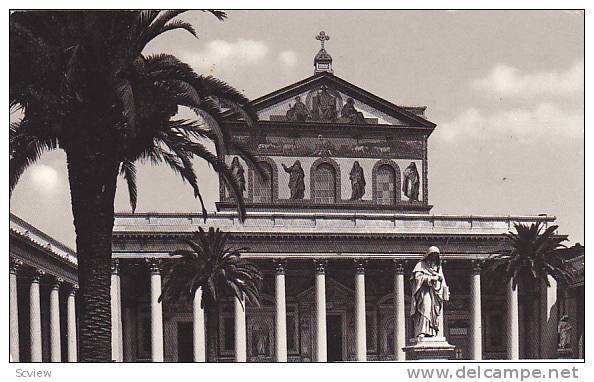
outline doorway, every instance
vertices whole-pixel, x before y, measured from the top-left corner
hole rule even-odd
[[[336,313],[329,313],[327,316],[327,362],[343,361],[343,319],[342,314]]]
[[[193,323],[186,321],[179,321],[177,324],[177,362],[193,362]]]

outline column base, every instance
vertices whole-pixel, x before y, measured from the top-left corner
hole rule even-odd
[[[406,360],[447,360],[454,359],[455,353],[455,346],[448,343],[444,337],[426,337],[420,340],[414,339],[410,340],[411,345],[402,348],[406,354]]]

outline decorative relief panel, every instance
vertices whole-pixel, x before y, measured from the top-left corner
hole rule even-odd
[[[270,136],[263,137],[251,136],[237,137],[250,151],[258,155],[275,156],[285,156],[306,157],[310,156],[321,157],[329,156],[336,157],[366,158],[401,159],[423,159],[423,140],[417,137],[386,139],[386,137],[370,138],[328,137],[320,134],[316,137],[292,137]]]

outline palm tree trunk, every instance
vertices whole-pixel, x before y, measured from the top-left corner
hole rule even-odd
[[[119,163],[112,156],[84,147],[67,150],[67,158],[74,224],[76,233],[76,248],[78,260],[79,289],[79,359],[84,362],[111,362],[111,313],[110,290],[111,258],[111,242],[114,219],[114,200]]]

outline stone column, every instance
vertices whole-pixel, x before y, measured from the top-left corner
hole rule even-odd
[[[40,279],[45,273],[44,271],[36,270],[33,276],[30,287],[30,336],[31,358],[31,362],[42,362],[42,343],[41,320],[40,293]]]
[[[57,277],[52,283],[50,293],[50,346],[51,362],[61,362],[61,343],[60,320],[60,315],[59,292],[60,286],[63,282],[63,280]]]
[[[315,361],[320,362],[327,362],[327,357],[326,308],[325,281],[325,274],[327,262],[326,260],[319,260],[315,262],[315,273],[316,295],[316,357]]]
[[[70,288],[67,300],[67,322],[68,344],[68,362],[77,362],[77,338],[76,315],[76,308],[75,304],[76,294],[79,285],[75,284]]]
[[[362,260],[356,260],[355,289],[355,320],[356,342],[356,360],[362,362],[367,361],[366,346],[366,321],[365,298],[365,262]]]
[[[557,327],[559,318],[557,308],[557,282],[552,276],[548,275],[549,286],[548,287],[545,280],[541,280],[540,295],[540,346],[540,358],[545,359],[555,358],[557,353],[558,337]]]
[[[241,300],[235,296],[234,302],[235,318],[235,362],[247,362],[247,342],[246,325],[245,304],[245,300]]]
[[[402,361],[406,360],[406,354],[403,349],[406,345],[406,322],[404,282],[404,269],[405,261],[395,260],[394,263],[394,312],[395,316],[394,325],[394,341],[395,359],[398,361]]]
[[[120,264],[118,259],[112,259],[111,276],[111,322],[112,328],[111,332],[112,346],[112,360],[119,362],[123,362],[122,321],[121,298]]]
[[[478,261],[474,261],[470,278],[470,308],[471,314],[470,337],[470,351],[472,360],[482,360],[482,328],[481,305],[481,263]]]
[[[519,360],[519,321],[518,314],[519,310],[518,305],[518,285],[514,290],[512,286],[512,280],[510,279],[507,285],[507,354],[509,360]]]
[[[287,362],[287,335],[286,312],[285,280],[285,275],[286,261],[281,259],[276,259],[274,262],[275,273],[276,305],[275,339],[276,343],[276,362]]]
[[[9,283],[9,309],[10,313],[9,320],[9,331],[10,353],[11,361],[16,362],[20,362],[20,350],[18,317],[19,319],[18,308],[18,299],[17,276],[18,271],[22,265],[22,261],[10,258]]]
[[[195,293],[193,303],[193,346],[194,362],[205,362],[206,360],[205,317],[204,310],[201,306],[202,298],[202,288],[199,288]]]
[[[151,259],[153,260],[149,260],[151,285],[151,353],[153,362],[163,362],[164,358],[163,337],[163,322],[162,303],[158,301],[161,293],[161,277],[159,260]]]

